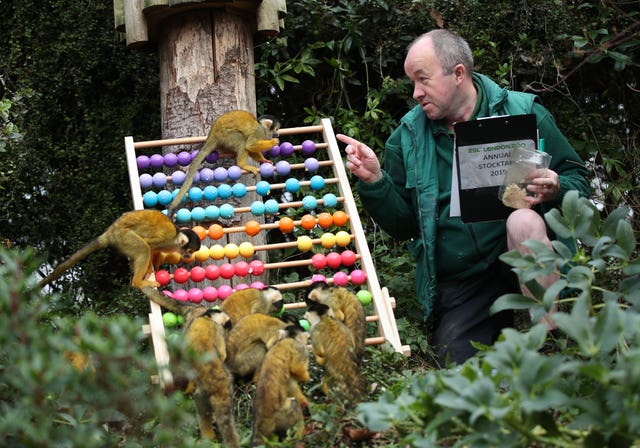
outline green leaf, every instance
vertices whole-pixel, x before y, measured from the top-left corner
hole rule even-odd
[[[630,224],[630,223],[625,220],[620,220],[616,228],[616,239],[617,243],[626,253],[625,259],[628,259],[632,254],[636,247],[636,240],[633,229]]]
[[[515,310],[526,309],[538,304],[535,300],[529,297],[525,296],[521,294],[513,293],[500,296],[493,304],[490,309],[490,314],[495,314],[501,311],[511,309]]]

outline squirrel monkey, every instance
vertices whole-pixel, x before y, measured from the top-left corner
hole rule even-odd
[[[304,300],[311,300],[322,303],[329,306],[337,319],[341,321],[352,331],[355,343],[354,352],[357,359],[361,359],[364,354],[366,334],[366,315],[364,307],[356,295],[348,289],[343,287],[331,286],[321,281],[313,283],[309,288],[307,296]]]
[[[201,241],[198,235],[191,229],[178,229],[168,217],[158,210],[138,210],[124,213],[102,234],[72,255],[69,259],[58,265],[54,271],[39,283],[40,287],[44,287],[95,251],[111,246],[130,259],[130,264],[133,276],[131,285],[139,289],[145,286],[159,287],[159,283],[144,278],[155,269],[154,260],[159,252],[179,250],[185,258],[200,249]]]
[[[359,359],[355,355],[355,342],[351,330],[334,316],[333,312],[329,306],[312,300],[307,300],[308,310],[305,314],[305,318],[310,322],[310,336],[313,353],[318,364],[324,367],[324,374],[322,382],[322,390],[327,395],[334,393],[338,397],[351,401],[358,401],[366,395],[366,383],[361,371]]]
[[[263,444],[263,438],[268,438],[274,435],[284,437],[289,430],[294,429],[298,438],[302,437],[304,417],[303,408],[308,409],[309,404],[300,387],[299,382],[307,382],[311,378],[308,370],[309,358],[309,353],[305,342],[301,341],[299,335],[305,332],[299,324],[286,326],[286,336],[274,343],[268,350],[260,369],[253,405],[253,422],[251,446]]]
[[[268,314],[278,312],[282,309],[284,303],[281,292],[275,287],[268,286],[262,289],[248,288],[234,292],[223,301],[220,306],[221,310],[228,314],[233,326],[242,318],[248,315],[256,313]]]
[[[190,164],[186,178],[179,191],[168,207],[168,216],[172,217],[177,208],[192,185],[197,171],[209,154],[217,148],[221,152],[228,152],[235,153],[237,157],[237,166],[255,174],[259,172],[258,168],[247,163],[249,157],[260,163],[270,161],[264,157],[263,153],[279,143],[278,134],[280,123],[274,116],[264,115],[257,119],[251,113],[240,110],[235,110],[226,113],[217,118],[213,123],[204,144]]]

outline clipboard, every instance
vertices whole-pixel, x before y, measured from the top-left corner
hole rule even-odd
[[[516,146],[534,150],[538,147],[538,133],[535,114],[518,115],[489,117],[454,124],[455,141],[454,146],[454,156],[455,160],[453,165],[451,201],[452,217],[459,211],[459,215],[464,223],[500,220],[505,219],[514,210],[503,205],[499,198],[499,189],[503,182],[510,158],[511,152]]]

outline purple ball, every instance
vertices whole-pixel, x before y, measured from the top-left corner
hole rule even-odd
[[[294,151],[294,147],[292,143],[288,142],[284,142],[279,145],[280,149],[280,155],[284,157],[288,157],[292,155]]]
[[[286,160],[282,160],[277,162],[276,167],[276,172],[281,176],[286,176],[290,173],[291,169],[289,162],[285,161]]]
[[[274,172],[275,168],[273,164],[265,162],[261,164],[259,170],[262,177],[268,178],[272,176]]]
[[[140,186],[144,189],[149,188],[153,185],[153,179],[151,175],[147,173],[145,173],[141,175],[139,177]]]
[[[301,145],[301,149],[302,153],[306,156],[308,156],[312,154],[316,151],[316,145],[314,141],[310,140],[304,140]]]
[[[214,179],[219,182],[223,182],[227,180],[228,176],[228,173],[226,168],[222,167],[217,167],[214,171]]]
[[[280,154],[280,149],[279,145],[274,145],[270,150],[266,151],[265,155],[268,157],[278,157]]]
[[[163,187],[166,185],[167,181],[167,176],[163,173],[159,172],[154,174],[152,179],[153,181],[153,185],[156,187]]]
[[[312,157],[307,159],[306,159],[304,163],[305,167],[306,170],[310,172],[314,172],[318,170],[319,168],[319,163],[317,159]]]
[[[168,153],[164,155],[164,162],[165,166],[170,167],[176,166],[178,162],[178,158],[176,154],[174,153]]]
[[[213,150],[205,159],[205,161],[209,163],[216,163],[219,158],[219,154],[217,150]]]
[[[182,171],[178,170],[172,173],[171,176],[172,183],[175,185],[181,185],[183,184],[187,174]]]
[[[141,155],[136,158],[136,160],[138,168],[143,170],[148,168],[150,165],[150,158],[145,155]]]
[[[239,179],[241,177],[242,173],[242,169],[239,167],[235,165],[228,167],[227,173],[230,180],[235,181]]]
[[[164,157],[160,154],[153,154],[150,158],[150,163],[153,168],[159,168],[163,166],[164,162]]]
[[[184,166],[186,166],[190,164],[192,159],[190,154],[185,151],[181,151],[177,156],[177,160],[179,165]]]
[[[211,169],[206,167],[201,170],[200,171],[200,180],[205,183],[210,183],[213,181],[214,177],[214,171]]]

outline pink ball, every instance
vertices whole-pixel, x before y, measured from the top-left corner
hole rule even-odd
[[[174,278],[174,280],[178,283],[184,283],[188,281],[189,279],[189,271],[186,269],[181,267],[176,269],[173,274]]]
[[[220,267],[214,264],[212,264],[205,267],[205,277],[210,280],[215,280],[219,277],[220,273]]]
[[[186,290],[182,289],[178,289],[173,292],[173,297],[175,300],[182,301],[188,301],[188,293]]]
[[[167,290],[163,290],[162,293],[167,296],[173,298],[173,293],[171,291]]]
[[[170,281],[170,275],[168,271],[164,270],[158,270],[155,274],[156,281],[162,285],[167,285]]]
[[[257,281],[251,283],[250,288],[261,290],[265,288],[265,284],[263,282]]]
[[[203,298],[203,291],[198,288],[191,288],[188,292],[188,297],[190,302],[194,303],[198,303],[202,302]]]
[[[342,263],[342,258],[340,254],[336,252],[331,252],[326,255],[327,266],[332,269],[336,269],[340,267]]]
[[[357,269],[351,272],[351,282],[355,285],[360,285],[366,282],[367,277],[365,272],[361,270]]]
[[[345,266],[350,266],[354,264],[356,260],[356,255],[353,251],[349,250],[346,250],[341,253],[342,264]]]
[[[264,263],[260,260],[254,260],[249,263],[249,268],[250,268],[249,272],[253,275],[260,275],[264,272],[265,268],[264,267]]]
[[[205,278],[205,269],[200,266],[194,266],[190,271],[190,277],[192,281],[198,282],[203,281]]]
[[[238,261],[240,262],[235,263],[234,268],[235,274],[239,277],[244,277],[248,275],[250,270],[250,266],[247,262],[243,261]],[[237,290],[237,285],[236,288]]]
[[[339,271],[334,274],[333,277],[334,284],[337,286],[346,286],[349,282],[349,277],[345,272]]]
[[[220,276],[225,279],[231,279],[235,274],[235,270],[234,266],[230,263],[225,263],[220,266]]]
[[[230,296],[233,292],[233,288],[229,285],[222,285],[218,287],[218,298],[222,300],[223,300]]]
[[[202,291],[204,300],[208,302],[213,302],[217,300],[218,298],[218,291],[215,287],[211,286],[206,286]]]
[[[318,253],[314,255],[313,255],[311,259],[311,263],[313,267],[319,270],[323,269],[325,268],[327,264],[327,260],[324,254]]]
[[[326,282],[326,278],[324,275],[318,274],[314,274],[311,279],[311,282]]]
[[[242,290],[250,288],[248,287],[250,286],[244,283],[240,283],[235,286],[235,291],[239,291]]]

